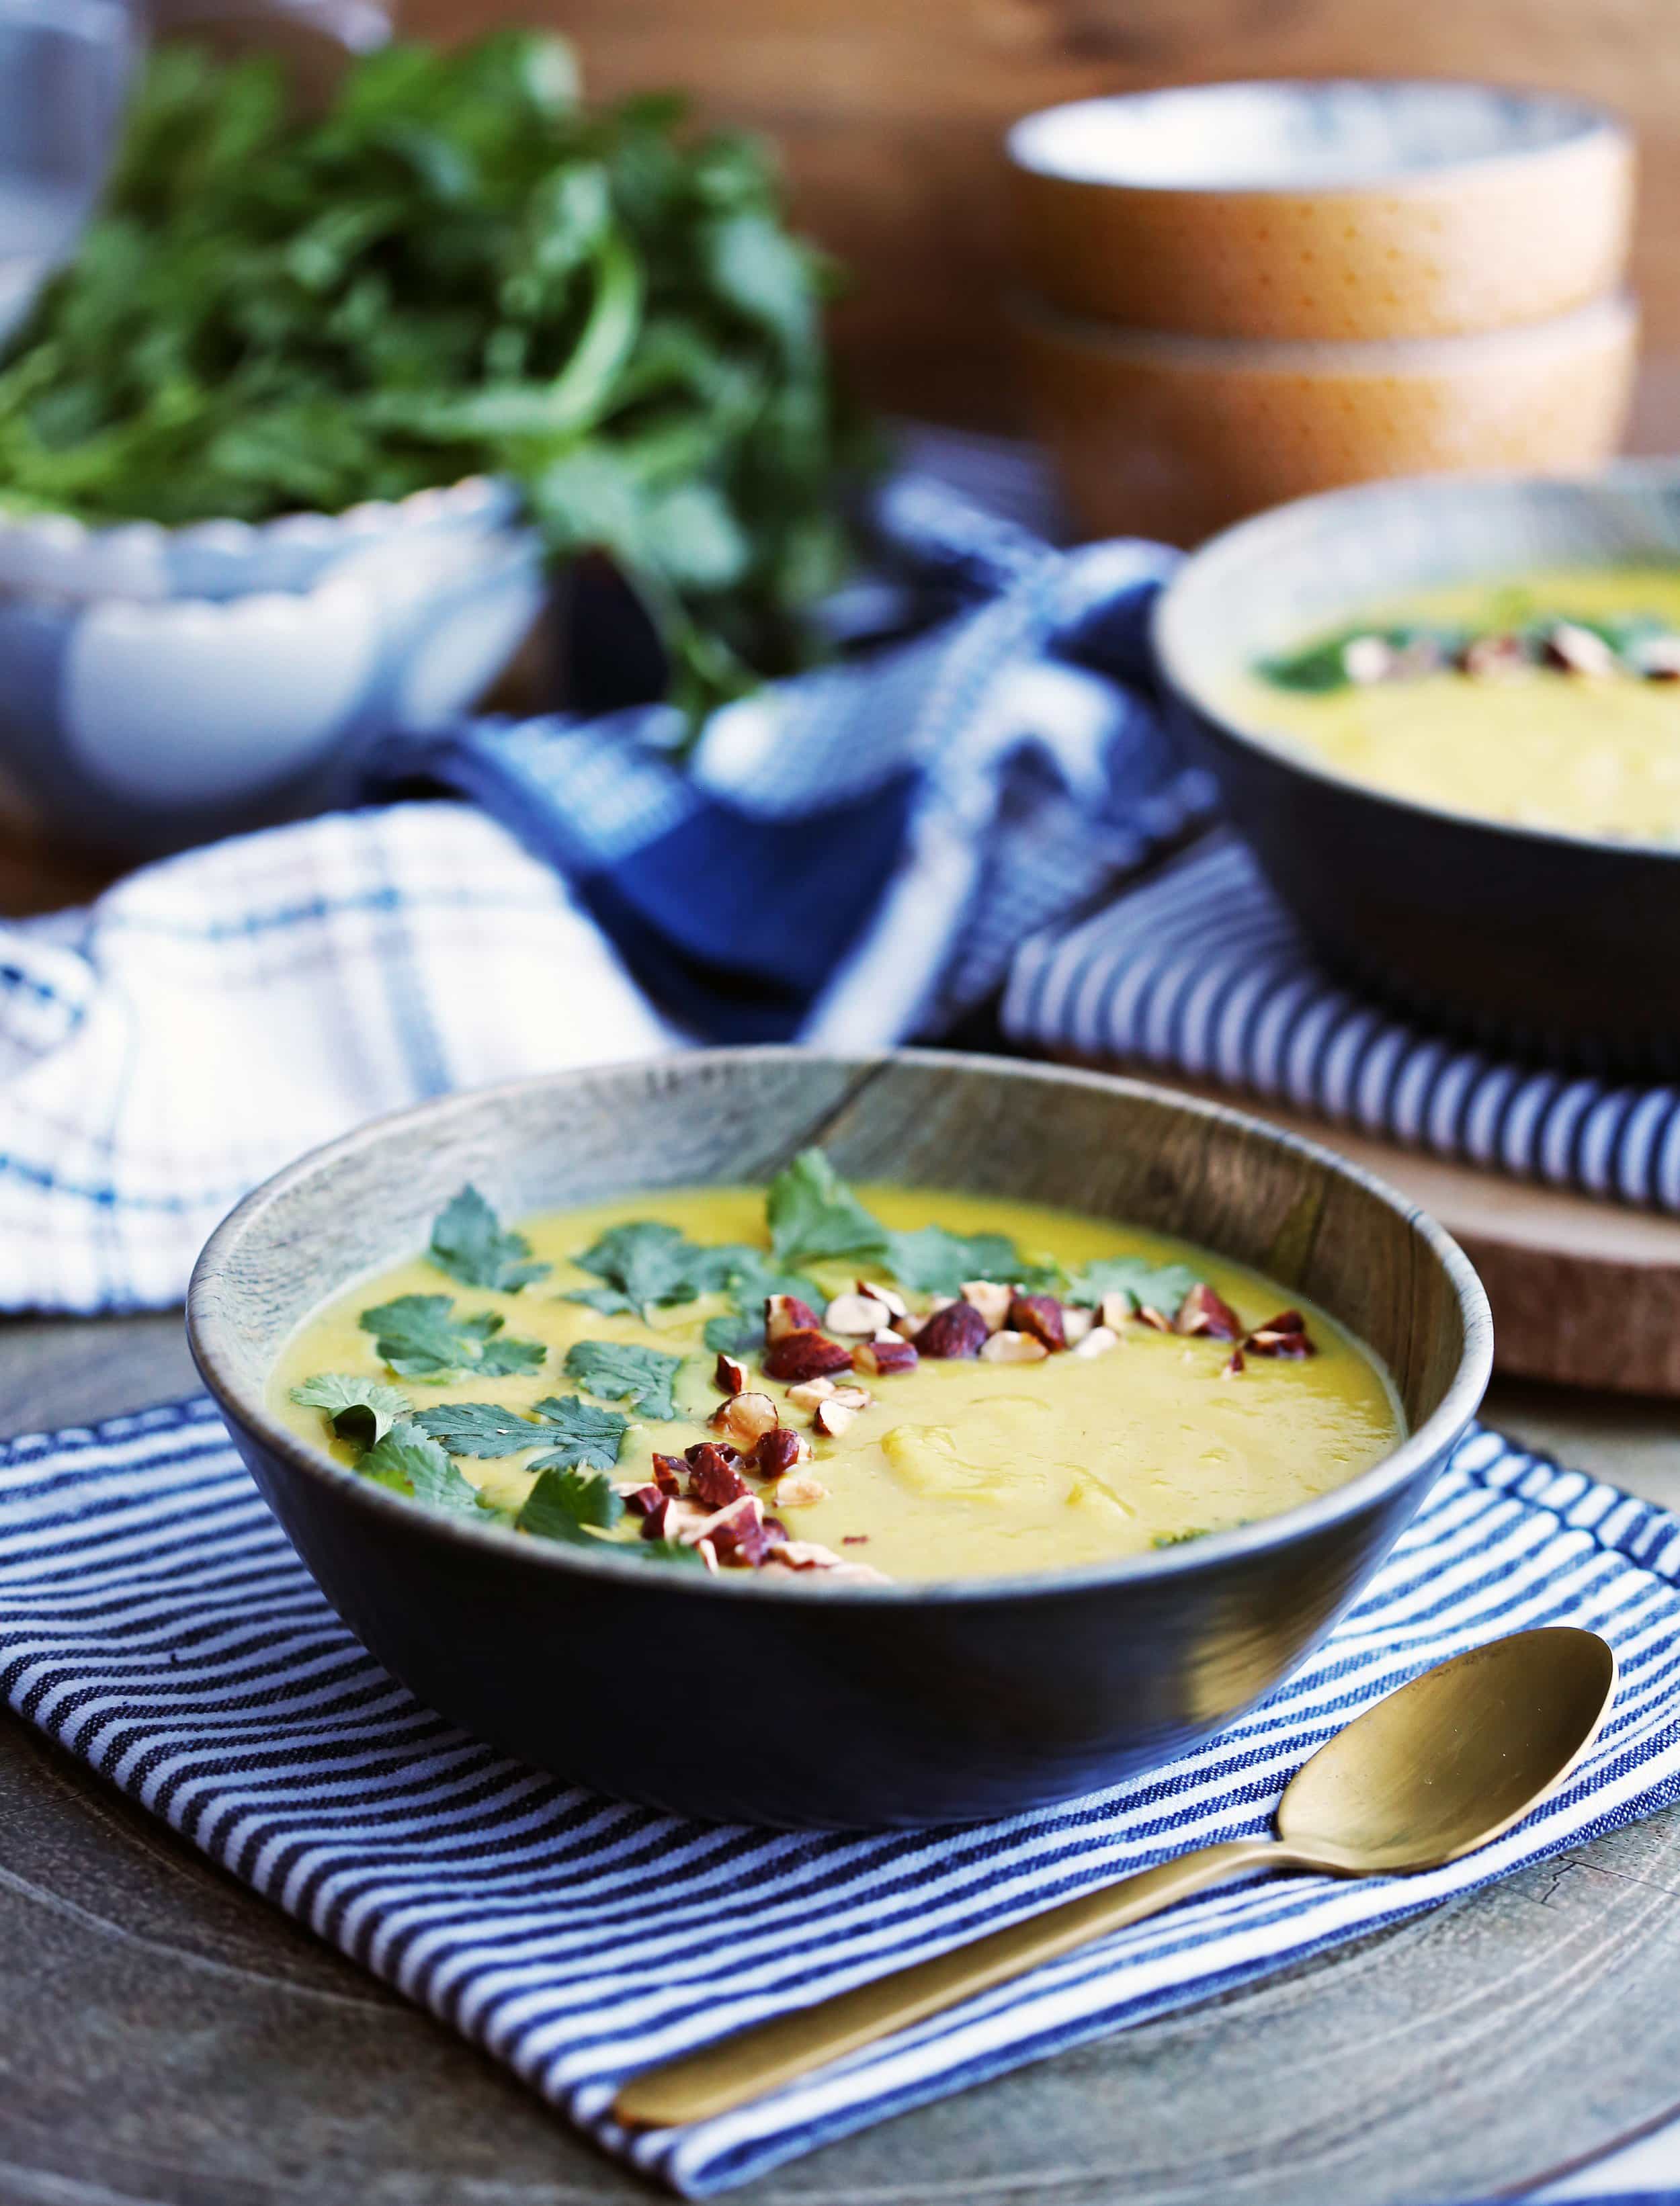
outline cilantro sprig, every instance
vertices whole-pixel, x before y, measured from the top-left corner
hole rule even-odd
[[[464,1285],[512,1293],[549,1273],[552,1267],[546,1262],[531,1261],[531,1245],[526,1236],[502,1227],[495,1210],[470,1183],[454,1196],[435,1219],[427,1255],[433,1264]]]
[[[859,448],[834,402],[819,322],[831,265],[785,228],[780,180],[755,139],[685,130],[680,100],[646,97],[592,114],[581,104],[571,50],[553,36],[511,31],[443,51],[400,40],[349,65],[326,112],[301,115],[279,63],[266,57],[223,66],[190,48],[159,51],[146,66],[102,211],[14,341],[0,379],[0,480],[13,509],[178,525],[226,517],[256,522],[303,507],[330,512],[482,474],[511,480],[555,557],[603,552],[631,583],[664,643],[676,701],[693,714],[814,655],[809,607],[849,563],[840,488]]]
[[[1171,1316],[1200,1279],[1197,1271],[1182,1263],[1157,1266],[1140,1256],[1123,1255],[1092,1261],[1069,1279],[1068,1295],[1074,1303],[1095,1306],[1108,1294],[1118,1292],[1127,1296],[1134,1310],[1147,1305]]]
[[[679,1413],[673,1391],[682,1359],[645,1346],[586,1339],[574,1344],[566,1356],[564,1372],[587,1392],[604,1399],[625,1402],[648,1419],[674,1421]]]
[[[335,1436],[363,1448],[371,1448],[384,1438],[396,1421],[409,1416],[413,1405],[405,1392],[378,1380],[338,1373],[317,1374],[290,1390],[290,1398],[300,1406],[319,1408]]]
[[[476,1488],[465,1478],[450,1456],[415,1423],[404,1421],[395,1423],[381,1440],[360,1455],[355,1467],[360,1475],[408,1495],[429,1507],[456,1513],[475,1511],[484,1505]]]
[[[1054,1283],[1059,1270],[1031,1264],[1011,1239],[997,1232],[963,1236],[934,1225],[907,1231],[890,1229],[874,1218],[819,1148],[801,1152],[771,1183],[766,1204],[775,1256],[785,1265],[849,1258],[883,1269],[909,1291],[954,1295],[966,1280],[979,1279],[1034,1285]]]
[[[617,1464],[629,1420],[617,1412],[571,1397],[547,1398],[535,1404],[531,1416],[491,1403],[455,1403],[420,1410],[414,1420],[424,1433],[455,1454],[482,1458],[501,1458],[537,1446],[544,1451],[528,1467],[533,1470],[589,1468],[605,1471]]]
[[[359,1320],[361,1329],[374,1335],[378,1355],[399,1375],[444,1384],[464,1375],[502,1376],[533,1372],[541,1367],[547,1351],[542,1343],[503,1335],[505,1320],[496,1312],[457,1318],[454,1299],[444,1295],[407,1294],[363,1311]]]

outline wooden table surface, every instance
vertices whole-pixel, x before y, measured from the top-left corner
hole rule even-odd
[[[1465,2198],[1534,2182],[1661,2120],[1680,2107],[1680,1817],[1670,1814],[1261,1985],[1047,2061],[810,2155],[736,2195],[766,2206],[1002,2206],[1031,2198],[1067,2206],[1376,2206]],[[0,1722],[0,2206],[553,2206],[648,2195],[487,2060],[259,1900],[14,1717]],[[141,1406],[193,1383],[176,1316],[0,1327],[0,1432],[47,1426]],[[1504,1428],[1663,1500],[1680,1504],[1672,1409],[1504,1386],[1490,1406]]]

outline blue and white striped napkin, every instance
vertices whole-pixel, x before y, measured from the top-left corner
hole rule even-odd
[[[690,1823],[585,1793],[500,1758],[418,1704],[370,1659],[328,1607],[255,1492],[207,1400],[197,1399],[82,1429],[0,1445],[0,1681],[12,1706],[263,1893],[506,2063],[609,2149],[687,2195],[706,2196],[893,2113],[1272,1970],[1569,1847],[1680,1798],[1680,1521],[1640,1500],[1474,1431],[1359,1606],[1290,1684],[1216,1740],[1155,1775],[1013,1821],[883,1835],[778,1833]],[[1522,1825],[1469,1860],[1411,1880],[1265,1879],[1217,1890],[934,2019],[740,2112],[681,2131],[627,2136],[606,2113],[617,2083],[641,2066],[855,1983],[1189,1846],[1262,1830],[1301,1759],[1375,1696],[1439,1659],[1511,1630],[1556,1621],[1591,1626],[1615,1644],[1623,1681],[1600,1743],[1567,1788]]]
[[[1328,974],[1242,844],[1222,835],[1205,842],[1072,931],[1028,943],[1012,969],[1001,1016],[1010,1038],[1037,1051],[1155,1066],[1300,1107],[1406,1146],[1612,1200],[1680,1213],[1680,1087],[1612,1083],[1494,1056],[1407,1023]]]

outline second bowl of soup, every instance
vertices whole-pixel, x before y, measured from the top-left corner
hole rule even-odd
[[[1217,539],[1184,565],[1158,607],[1155,639],[1164,672],[1218,774],[1229,810],[1278,891],[1333,965],[1426,1018],[1503,1050],[1606,1070],[1666,1076],[1680,1064],[1670,983],[1680,935],[1680,473],[1657,464],[1622,466],[1594,480],[1444,477],[1367,486],[1283,507]]]

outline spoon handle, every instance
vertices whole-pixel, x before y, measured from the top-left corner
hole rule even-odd
[[[1089,1891],[1031,1917],[717,2042],[635,2077],[621,2090],[613,2106],[614,2117],[627,2125],[665,2126],[689,2123],[729,2111],[824,2065],[1148,1916],[1242,1869],[1306,1866],[1294,1851],[1272,1839],[1255,1838],[1217,1843]]]

